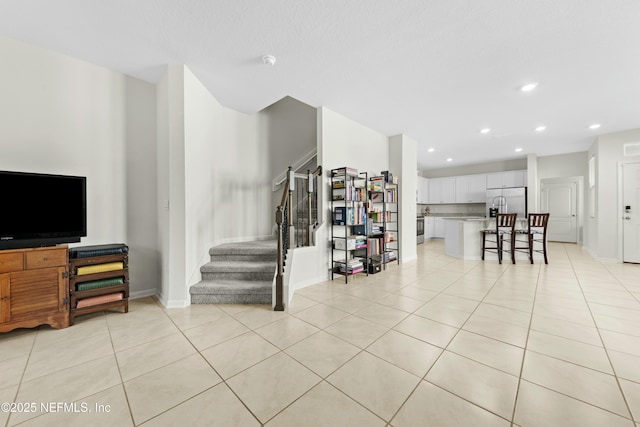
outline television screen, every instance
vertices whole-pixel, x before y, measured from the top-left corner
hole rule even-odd
[[[0,249],[44,246],[64,243],[79,242],[81,237],[86,235],[86,177],[0,171],[0,198],[2,205],[0,212]]]

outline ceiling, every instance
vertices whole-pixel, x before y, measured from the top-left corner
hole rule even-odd
[[[287,95],[314,106],[324,106],[387,135],[403,133],[418,141],[418,166],[420,170],[523,157],[531,153],[540,156],[588,150],[597,135],[640,127],[640,2],[636,0],[430,0],[56,0],[3,0],[0,6],[0,34],[63,53],[155,83],[168,63],[186,64],[223,105],[248,113],[256,112]],[[524,94],[518,88],[529,82],[540,83],[535,90]],[[277,58],[275,66],[264,65],[261,58],[268,53]],[[542,124],[548,127],[542,133],[533,130]],[[593,122],[603,125],[598,129],[588,129]],[[486,134],[479,133],[484,127],[492,130]]]

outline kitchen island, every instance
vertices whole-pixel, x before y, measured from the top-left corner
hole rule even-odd
[[[445,232],[444,237],[445,253],[450,256],[467,260],[482,260],[482,235],[481,230],[495,227],[495,220],[477,217],[458,218],[454,217],[447,217],[445,220]],[[516,229],[526,229],[526,218],[517,219]],[[487,251],[485,254],[485,260],[498,260],[497,254]],[[516,260],[528,260],[528,255],[524,252],[516,252]],[[505,259],[510,260],[510,254],[505,253]],[[534,254],[534,259],[537,259],[539,254]],[[519,239],[524,239],[524,236],[520,236]],[[493,240],[494,236],[489,237]]]

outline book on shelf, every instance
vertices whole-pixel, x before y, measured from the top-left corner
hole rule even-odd
[[[346,270],[348,274],[356,274],[364,271],[364,266],[362,266],[360,267]],[[344,273],[346,271],[342,268],[341,268],[338,270],[342,273]]]
[[[396,195],[397,193],[395,189],[386,189],[385,192],[385,202],[388,203],[397,203],[397,197]]]
[[[370,216],[372,221],[376,223],[391,222],[392,218],[391,214],[393,213],[389,211],[373,211],[375,212],[370,212]]]
[[[341,206],[339,207],[335,207],[334,210],[333,221],[334,225],[358,225],[366,223],[366,210],[364,206],[356,207],[345,207]]]
[[[332,172],[332,176],[344,176],[346,175],[351,176],[355,176],[359,175],[357,169],[347,167],[343,167],[341,168],[333,169]]]
[[[338,267],[339,271],[343,273],[354,274],[364,271],[364,265],[361,259],[354,259],[349,260],[346,264],[343,262],[339,262]]]
[[[363,235],[354,235],[346,238],[342,237],[334,237],[334,249],[339,250],[353,250],[365,248],[367,247],[367,237]]]
[[[385,263],[396,260],[397,258],[397,252],[394,250],[390,250],[380,254],[373,254],[370,258],[374,261]]]
[[[340,200],[357,201],[366,201],[366,192],[364,188],[362,188],[351,186],[341,188],[334,188],[332,192],[332,197],[334,201]]]
[[[345,183],[344,179],[339,179],[341,180],[334,180],[332,183],[332,188],[335,189],[344,189],[345,187]]]
[[[369,190],[373,192],[381,192],[383,189],[384,185],[384,181],[382,177],[378,177],[374,178],[371,178],[369,185]]]
[[[345,263],[345,259],[343,258],[344,259],[340,259],[333,261],[336,263],[341,267],[343,268],[352,269],[356,268],[364,266],[363,265],[363,261],[359,258],[352,258],[348,259]]]
[[[375,255],[380,254],[382,246],[382,244],[381,239],[377,238],[370,238],[368,241],[368,253],[371,255]]]

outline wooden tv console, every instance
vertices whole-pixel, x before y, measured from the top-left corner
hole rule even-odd
[[[68,246],[63,246],[52,247],[4,250],[0,250],[0,332],[6,332],[18,328],[32,328],[40,325],[47,324],[54,328],[65,328],[69,326],[69,278]]]

